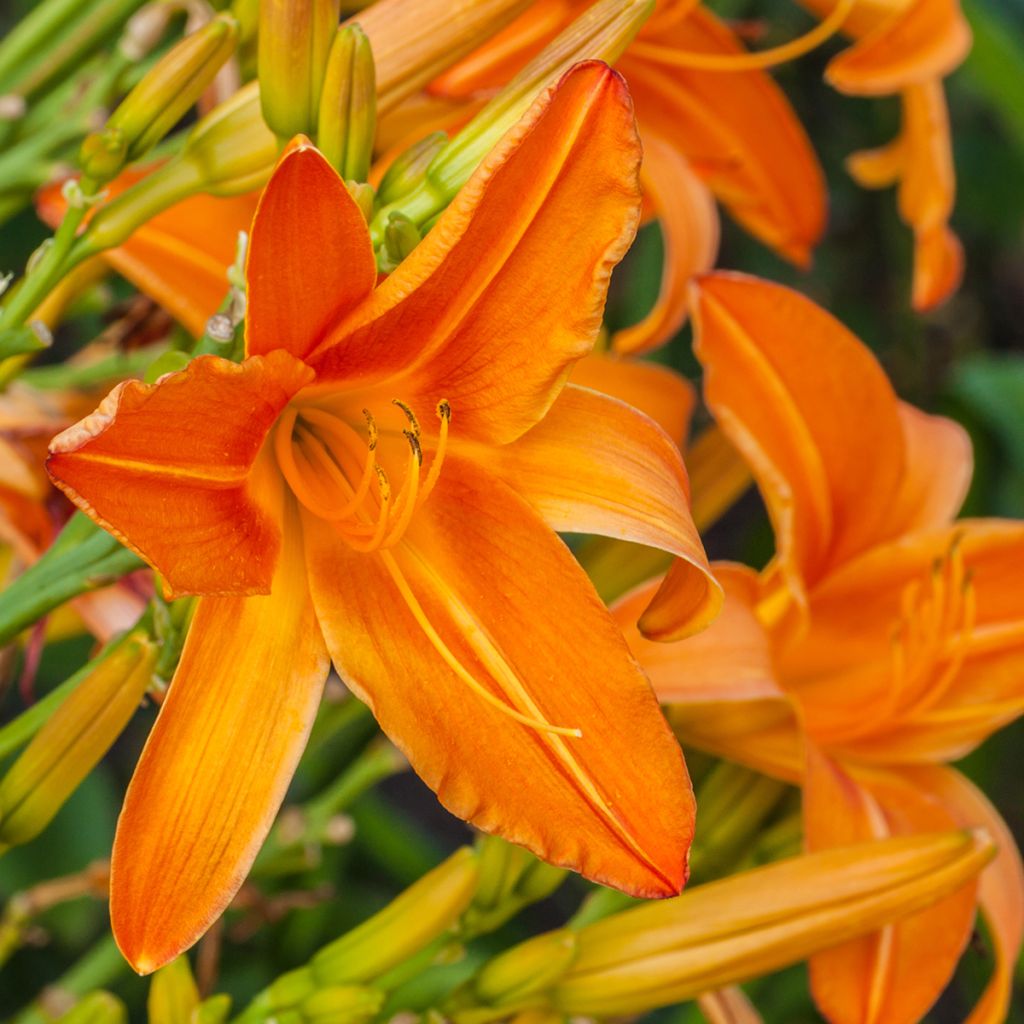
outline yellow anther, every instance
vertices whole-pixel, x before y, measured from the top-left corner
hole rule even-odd
[[[378,439],[378,429],[375,419],[370,411],[364,408],[362,411],[366,420],[369,440],[368,441],[368,446],[371,452],[376,450]]]
[[[402,433],[406,438],[415,457],[418,465],[422,465],[423,457],[422,448],[417,434],[409,430],[403,430]]]

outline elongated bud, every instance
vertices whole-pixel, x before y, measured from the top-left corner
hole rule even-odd
[[[392,211],[384,231],[384,246],[378,257],[379,269],[384,272],[391,272],[408,256],[419,243],[422,237],[419,230],[411,220],[398,211]]]
[[[127,1011],[122,1001],[112,994],[104,991],[95,991],[83,997],[69,1011],[58,1018],[59,1024],[125,1024],[128,1019]]]
[[[398,156],[388,168],[381,181],[377,191],[379,201],[385,204],[394,202],[413,190],[420,182],[424,176],[427,168],[436,155],[447,144],[448,136],[444,131],[436,131],[419,140]]]
[[[144,632],[140,631],[116,642],[96,663],[94,669],[72,692],[30,742],[0,784],[0,850],[29,841],[43,830],[74,790],[110,748],[136,710],[150,682],[157,651]]]
[[[220,14],[178,43],[151,68],[114,111],[103,130],[88,137],[83,143],[80,158],[85,177],[100,182],[111,179],[124,164],[139,159],[171,130],[200,97],[235,48],[238,35],[238,24],[230,14]]]
[[[589,8],[516,75],[452,141],[433,161],[428,173],[434,185],[451,198],[465,182],[484,156],[529,107],[541,92],[559,80],[570,67],[583,60],[595,59],[614,64],[654,10],[654,0],[601,0]]]
[[[192,1024],[192,1017],[200,1003],[199,992],[186,957],[179,956],[153,975],[148,996],[147,1007],[149,1024]]]
[[[317,135],[318,148],[344,179],[365,183],[369,173],[376,126],[376,82],[373,55],[368,38],[357,23],[350,23],[337,30],[330,52],[320,100]]]
[[[400,895],[386,908],[347,934],[322,949],[310,963],[318,985],[338,985],[370,981],[411,957],[452,928],[471,901],[480,875],[474,850],[462,848]]]
[[[529,6],[530,0],[389,0],[378,0],[358,13],[358,20],[372,44],[378,79],[378,113],[382,115],[429,82],[495,34]]]
[[[778,969],[922,910],[969,883],[994,856],[995,846],[988,834],[979,830],[890,839],[802,856],[692,889],[677,898],[628,910],[583,928],[578,932],[578,955],[565,977],[551,990],[551,1005],[569,1015],[613,1016],[639,1014]]]
[[[265,125],[260,109],[258,85],[254,82],[244,87],[202,119],[192,130],[181,153],[98,210],[79,242],[79,255],[88,256],[121,244],[143,223],[186,197],[202,192],[225,196],[240,194],[257,188],[268,180],[279,152],[278,141]]]
[[[226,994],[217,994],[203,1001],[197,1008],[190,1024],[223,1024],[229,1018],[231,1007],[231,997]]]
[[[475,991],[480,1000],[492,1007],[513,1006],[535,994],[543,992],[554,986],[571,966],[577,951],[577,936],[569,929],[562,929],[529,940],[498,956],[484,967],[474,982]]]
[[[288,139],[297,134],[312,134],[316,132],[319,103],[330,49],[337,31],[340,13],[340,0],[260,0],[258,39],[258,69],[263,114],[268,127],[281,138]]]
[[[181,159],[199,170],[202,190],[218,195],[236,195],[259,187],[268,179],[278,155],[277,141],[263,121],[260,111],[258,84],[254,82],[245,86],[200,121],[189,135]]]
[[[655,0],[600,0],[589,8],[518,73],[431,161],[423,181],[415,191],[394,205],[415,223],[421,226],[447,206],[486,155],[545,89],[556,83],[569,68],[580,61],[594,59],[612,63],[620,56],[653,11]],[[376,246],[380,243],[391,207],[385,206],[377,213],[370,231]]]
[[[477,846],[480,864],[480,880],[471,906],[463,916],[463,936],[471,936],[494,930],[529,904],[549,896],[566,878],[565,870],[544,863],[525,850],[495,836],[485,836],[479,840]]]
[[[308,1024],[362,1024],[377,1015],[384,1001],[384,993],[373,989],[360,986],[332,986],[317,991],[305,999],[301,1007],[302,1016]]]

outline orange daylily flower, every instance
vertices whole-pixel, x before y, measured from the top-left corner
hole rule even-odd
[[[639,213],[638,149],[628,95],[620,78],[602,64],[578,64],[499,144],[410,257],[379,286],[367,226],[343,183],[316,150],[302,140],[287,149],[259,203],[248,258],[247,358],[241,365],[206,356],[151,386],[121,385],[92,415],[54,440],[48,469],[72,500],[158,568],[172,592],[201,594],[182,659],[126,797],[113,852],[111,909],[116,938],[135,968],[150,972],[196,940],[236,892],[273,818],[306,740],[330,661],[449,809],[477,825],[601,881],[650,897],[676,892],[683,882],[693,811],[684,764],[647,683],[585,575],[551,529],[607,533],[668,549],[680,565],[648,614],[676,635],[712,618],[721,599],[688,513],[686,474],[676,448],[652,421],[621,402],[564,382],[570,366],[594,345],[610,271],[632,239]],[[680,798],[667,803],[650,787],[649,778],[666,779]],[[627,742],[645,735],[643,770]],[[565,636],[587,638],[566,657]]]
[[[971,47],[971,31],[957,0],[912,0],[900,4],[881,0],[858,0],[842,29],[856,42],[829,63],[825,79],[842,93],[863,96],[900,94],[903,110],[903,124],[898,138],[881,149],[856,153],[849,160],[848,169],[857,182],[868,189],[898,185],[899,216],[913,229],[915,242],[912,300],[913,309],[925,311],[941,304],[957,289],[963,274],[963,249],[948,225],[955,199],[955,182],[949,124],[942,79],[960,65]],[[806,7],[823,17],[833,9],[836,0],[799,0]]]
[[[630,595],[617,610],[635,650],[685,740],[804,786],[805,837],[811,849],[964,825],[984,825],[1000,844],[999,858],[983,874],[977,893],[971,888],[879,934],[815,956],[810,964],[814,994],[826,1017],[839,1024],[908,1024],[921,1018],[947,982],[970,934],[977,904],[988,919],[997,957],[993,979],[970,1019],[971,1024],[995,1024],[1003,1019],[1024,927],[1024,870],[1008,829],[982,795],[947,762],[961,757],[1024,710],[1024,609],[1016,579],[1024,554],[1024,523],[1002,520],[954,520],[971,478],[971,449],[960,426],[901,403],[872,354],[832,317],[793,291],[734,274],[714,274],[700,281],[695,312],[707,405],[754,472],[775,528],[777,556],[760,576],[742,567],[715,567],[727,595],[723,616],[706,632],[683,644],[652,644],[640,637],[629,617],[644,606],[650,586]]]
[[[49,438],[74,422],[92,406],[92,400],[87,396],[61,391],[43,391],[15,382],[0,397],[0,560],[5,572],[17,570],[35,561],[53,540],[68,513],[68,506],[49,481],[44,468]],[[90,632],[104,641],[135,623],[144,608],[142,599],[121,586],[113,586],[80,596],[73,605]]]
[[[159,213],[144,224],[122,245],[104,252],[102,258],[136,287],[159,303],[195,337],[202,335],[209,317],[216,312],[228,291],[227,269],[234,263],[239,232],[248,231],[255,210],[258,192],[226,197],[197,194]],[[45,187],[37,196],[36,207],[41,218],[52,227],[59,225],[66,207],[59,182]],[[112,199],[146,176],[150,168],[129,168],[104,188]]]
[[[660,219],[667,248],[660,300],[645,320],[612,338],[613,349],[636,354],[664,343],[679,329],[685,317],[688,282],[696,274],[710,269],[717,254],[718,226],[708,189],[748,231],[800,266],[806,265],[825,225],[826,197],[823,176],[803,129],[780,89],[764,70],[740,70],[727,73],[675,66],[676,53],[704,53],[729,57],[744,53],[744,46],[726,24],[692,0],[664,0],[617,63],[634,96],[645,150],[644,188],[650,206]],[[466,100],[499,87],[587,6],[585,0],[539,0],[506,29],[434,82],[429,90],[437,96]]]

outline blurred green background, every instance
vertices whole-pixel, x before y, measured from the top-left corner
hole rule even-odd
[[[795,285],[832,311],[874,348],[903,397],[925,408],[952,415],[968,427],[975,443],[976,473],[967,515],[1024,515],[1024,0],[962,0],[975,31],[975,48],[965,65],[947,82],[960,188],[953,225],[965,243],[968,275],[959,293],[939,311],[920,317],[909,311],[911,237],[896,215],[894,193],[860,191],[846,176],[842,162],[851,151],[888,142],[898,129],[898,101],[845,98],[824,86],[821,72],[838,41],[778,72],[778,79],[799,112],[825,167],[831,194],[830,226],[810,273],[797,273],[725,220],[720,264]],[[465,829],[439,809],[433,796],[406,774],[359,799],[349,808],[356,825],[354,842],[327,851],[321,867],[284,880],[280,891],[316,890],[315,908],[292,913],[249,938],[236,935],[222,966],[222,988],[243,997],[367,915],[465,838]],[[151,719],[152,711],[139,716],[117,746],[40,839],[0,860],[0,900],[42,879],[70,873],[107,854],[123,790]],[[146,986],[129,975],[104,937],[105,909],[94,900],[79,900],[43,916],[28,943],[0,968],[0,1020],[76,963],[90,980],[115,989],[139,1010]],[[1024,724],[1018,723],[985,743],[964,765],[1024,842]],[[612,324],[636,321],[654,299],[662,249],[657,227],[647,227],[615,280],[608,316]],[[770,532],[757,499],[750,495],[708,537],[710,553],[763,561],[769,552]],[[371,721],[356,714],[333,739],[306,757],[293,793],[300,798],[343,769],[374,734]],[[794,1024],[817,1021],[800,967],[749,986],[767,1021]],[[717,0],[709,5],[722,15],[771,21],[767,42],[792,37],[807,28],[807,16],[785,0]],[[938,1022],[962,1020],[988,969],[983,943],[968,950],[960,974],[929,1019]],[[549,901],[497,935],[496,944],[560,923],[576,906],[585,888],[573,879]],[[0,272],[18,268],[46,234],[28,210],[0,228]],[[37,685],[41,692],[64,679],[88,655],[90,641],[72,640],[48,648]],[[696,377],[686,328],[660,358]],[[684,1023],[700,1019],[691,1007],[656,1014],[659,1021]],[[0,25],[7,26],[30,4],[0,4]],[[17,697],[9,692],[0,706],[0,722],[17,711]],[[1010,1021],[1024,1023],[1024,996],[1019,991]]]

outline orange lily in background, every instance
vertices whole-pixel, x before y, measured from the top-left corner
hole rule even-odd
[[[858,96],[900,95],[904,120],[898,138],[884,148],[852,154],[847,167],[862,187],[879,188],[897,185],[900,216],[914,231],[915,245],[912,303],[915,310],[924,311],[940,305],[957,289],[963,274],[963,247],[948,225],[955,199],[955,182],[949,120],[942,80],[962,63],[971,46],[971,31],[957,0],[910,0],[896,4],[879,0],[858,0],[842,28],[857,41],[828,64],[825,79],[842,93]],[[827,17],[837,0],[799,0],[804,6],[818,14]]]
[[[751,465],[776,532],[776,556],[760,576],[741,566],[715,567],[728,595],[722,616],[706,633],[680,644],[654,644],[642,638],[631,623],[652,592],[651,584],[625,599],[616,612],[683,740],[803,786],[806,844],[812,849],[965,825],[984,825],[999,842],[1000,856],[983,874],[977,894],[971,888],[883,932],[811,958],[812,988],[823,1013],[836,1024],[907,1024],[920,1020],[947,982],[970,935],[977,903],[988,919],[997,957],[993,979],[970,1019],[971,1024],[1003,1021],[1024,926],[1024,878],[1020,857],[1006,826],[981,794],[947,762],[961,757],[1024,710],[1024,607],[1017,578],[1024,558],[1024,523],[1004,520],[954,520],[971,478],[970,440],[958,425],[900,402],[870,351],[827,313],[793,291],[740,275],[716,274],[701,279],[696,297],[697,351],[705,370],[705,399],[719,425]]]
[[[258,192],[226,197],[197,194],[159,213],[144,224],[122,245],[104,252],[102,258],[141,291],[155,300],[196,337],[203,335],[208,318],[218,310],[229,290],[227,272],[235,260],[239,233],[248,231],[255,210]],[[61,183],[57,182],[41,190],[36,199],[36,208],[41,218],[52,227],[57,227],[67,206],[61,192]],[[143,178],[153,168],[129,168],[104,188],[112,199]]]
[[[54,440],[48,465],[54,480],[78,505],[157,567],[171,592],[201,594],[182,659],[126,797],[113,852],[111,910],[117,942],[138,971],[151,971],[197,940],[235,893],[267,832],[303,748],[331,661],[446,806],[461,817],[596,879],[648,897],[675,893],[684,882],[693,808],[685,766],[652,692],[591,585],[553,529],[612,534],[666,549],[679,557],[672,578],[647,612],[659,630],[680,636],[709,622],[721,600],[687,510],[687,480],[676,447],[651,420],[621,402],[563,381],[597,336],[610,271],[630,243],[639,214],[638,147],[629,98],[621,79],[602,64],[576,65],[503,140],[409,258],[379,286],[367,227],[343,183],[316,150],[302,140],[287,150],[258,204],[248,257],[247,357],[241,365],[206,356],[151,386],[124,383],[93,414]],[[666,802],[649,778],[665,780],[677,798]],[[565,637],[587,638],[566,658]],[[645,735],[643,762],[628,744]]]
[[[823,175],[804,131],[781,90],[766,72],[752,68],[725,73],[672,65],[674,54],[708,54],[727,59],[746,56],[744,46],[726,24],[692,0],[663,0],[617,63],[634,96],[645,153],[643,182],[650,210],[659,217],[665,240],[666,260],[658,303],[642,322],[618,333],[610,342],[614,351],[640,354],[669,340],[686,318],[688,281],[713,265],[718,245],[718,223],[709,190],[747,230],[797,265],[805,266],[824,229],[827,203]],[[439,97],[468,101],[501,85],[587,6],[585,0],[539,0],[506,29],[431,84],[430,92]]]

